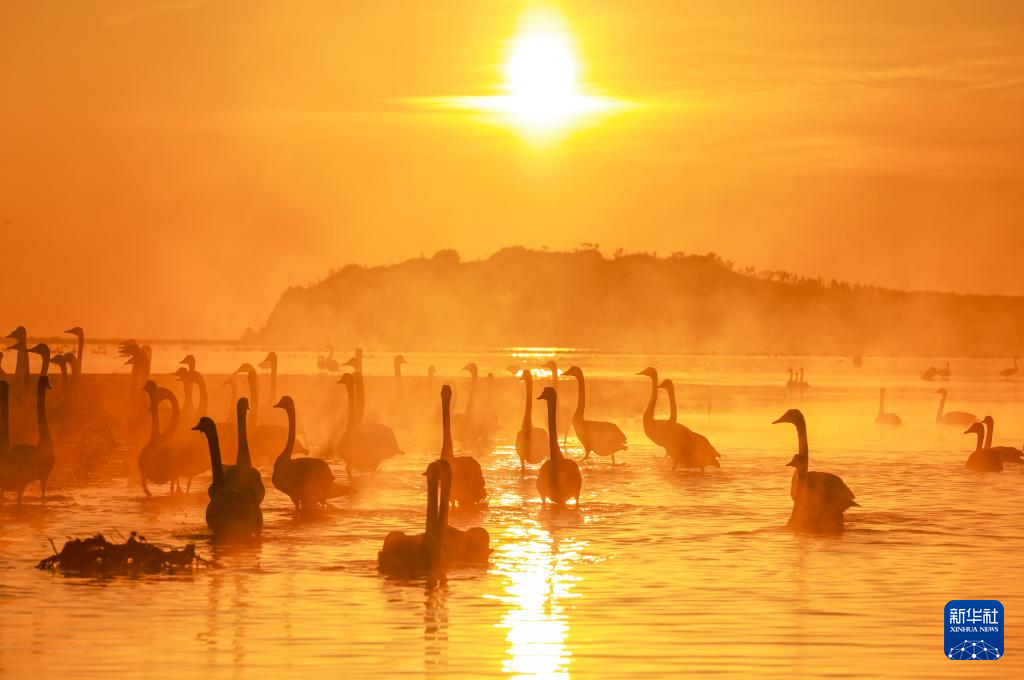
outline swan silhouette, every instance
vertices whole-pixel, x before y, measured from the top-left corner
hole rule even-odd
[[[534,464],[540,463],[548,457],[548,434],[543,428],[533,426],[532,413],[534,403],[532,373],[528,370],[523,370],[520,379],[524,382],[525,390],[525,406],[521,427],[517,434],[516,441],[516,451],[521,463],[521,470],[525,471],[527,462]]]
[[[475,408],[478,377],[478,367],[474,362],[470,362],[461,369],[470,373],[470,389],[465,412],[452,415],[452,429],[454,438],[465,448],[479,451],[480,437],[477,426]]]
[[[563,456],[558,444],[557,427],[557,394],[552,386],[546,386],[538,399],[547,401],[549,448],[549,459],[542,464],[536,482],[537,489],[543,506],[548,500],[557,505],[565,505],[569,499],[574,499],[578,507],[581,492],[582,478],[579,468],[576,462]]]
[[[809,470],[809,455],[806,424],[803,414],[797,409],[790,409],[772,424],[789,423],[796,427],[798,438],[798,452],[786,465],[795,468],[791,484],[791,497],[795,503],[787,525],[791,529],[804,532],[819,533],[840,533],[844,529],[844,512],[851,507],[860,507],[855,501],[853,493],[839,476],[829,473]]]
[[[985,427],[986,431],[985,440],[983,448],[990,450],[997,454],[1003,463],[1017,463],[1022,462],[1022,449],[1018,449],[1011,446],[997,446],[993,447],[992,443],[994,434],[994,420],[992,416],[986,415],[981,422]]]
[[[575,378],[577,385],[577,400],[576,407],[571,419],[574,430],[585,452],[585,461],[592,452],[600,456],[610,456],[614,466],[616,452],[625,451],[627,447],[626,437],[620,428],[612,422],[589,420],[585,419],[586,397],[586,386],[585,377],[581,369],[577,366],[572,366],[563,374]],[[670,397],[674,404],[674,392],[670,392]]]
[[[260,503],[253,495],[250,489],[235,487],[229,483],[222,463],[216,423],[210,418],[203,416],[193,429],[204,435],[207,439],[212,473],[212,481],[208,489],[209,500],[205,515],[207,524],[216,539],[249,539],[257,536],[261,533],[263,519]]]
[[[969,470],[977,472],[1001,472],[1003,468],[1003,463],[998,453],[984,447],[984,440],[986,432],[984,425],[979,422],[975,422],[963,434],[975,434],[977,438],[976,447],[966,462],[966,466]]]
[[[53,441],[47,418],[46,403],[46,391],[50,389],[50,382],[47,376],[39,376],[37,383],[37,423],[39,435],[38,443],[34,445],[24,444],[9,447],[9,389],[6,381],[0,382],[0,416],[3,420],[0,435],[0,439],[6,440],[0,444],[8,450],[0,456],[0,492],[11,491],[16,494],[18,505],[22,503],[24,489],[34,481],[40,481],[41,498],[45,501],[47,480],[54,467],[55,459]]]
[[[184,431],[180,437],[174,432],[170,433],[175,439],[178,449],[178,473],[186,479],[186,493],[190,492],[193,479],[207,469],[209,464],[208,442],[204,441],[203,433],[193,434],[195,429]],[[204,379],[198,371],[190,370],[184,366],[177,369],[174,374],[176,379],[182,382],[184,394],[181,410],[181,418],[187,422],[195,422],[207,415],[208,398]],[[192,389],[197,388],[199,395],[198,407],[192,403]]]
[[[85,334],[83,329],[79,325],[63,331],[66,333],[73,335],[77,341],[77,346],[76,351],[73,355],[79,371],[81,370],[83,364],[85,341]]]
[[[422,534],[408,535],[400,531],[391,531],[385,537],[382,548],[378,553],[378,568],[382,573],[398,576],[437,576],[443,572],[445,561],[443,551],[446,534],[445,528],[442,523],[447,511],[449,499],[439,494],[442,477],[450,481],[447,486],[450,490],[451,469],[448,461],[442,459],[431,462],[424,473],[427,481],[427,506],[425,530]]]
[[[138,462],[142,487],[146,497],[152,497],[147,481],[156,484],[169,484],[169,491],[172,495],[177,490],[178,465],[178,453],[176,444],[165,434],[160,431],[160,418],[159,411],[160,403],[171,395],[172,421],[176,421],[179,416],[176,400],[168,390],[161,390],[154,381],[148,379],[142,389],[149,396],[151,423],[149,440],[141,449]]]
[[[275,488],[288,495],[297,511],[326,507],[328,499],[352,493],[351,489],[342,487],[335,483],[335,477],[326,461],[316,458],[293,458],[292,454],[295,446],[296,424],[295,406],[292,397],[285,395],[274,405],[286,413],[288,421],[288,433],[284,449],[278,456],[274,464],[272,482]]]
[[[874,421],[877,425],[892,426],[899,426],[902,422],[901,418],[896,413],[888,413],[884,411],[884,405],[886,390],[884,387],[879,389],[879,403],[878,412]]]
[[[375,473],[383,461],[395,456],[405,454],[400,448],[394,433],[389,427],[378,423],[362,423],[358,411],[358,399],[356,389],[357,373],[345,373],[338,382],[345,385],[348,398],[348,413],[346,429],[337,446],[337,453],[345,462],[347,476],[351,482],[353,471]]]
[[[718,459],[720,455],[707,438],[679,423],[654,419],[654,412],[659,384],[657,371],[651,366],[636,374],[648,377],[651,381],[650,396],[643,415],[644,431],[651,440],[664,448],[673,461],[672,470],[680,466],[699,469],[703,472],[705,467],[721,467]]]
[[[248,437],[248,429],[247,422],[250,409],[248,398],[238,398],[236,405],[237,456],[235,464],[224,466],[224,472],[226,483],[250,495],[256,502],[261,503],[265,496],[265,488],[260,471],[253,466]]]
[[[329,350],[329,354],[327,357],[321,356],[318,357],[317,366],[319,373],[341,373],[341,368],[338,362],[333,357],[334,351],[332,346],[328,346]]]
[[[450,503],[465,507],[480,504],[487,496],[485,481],[479,463],[471,456],[454,456],[451,432],[451,410],[452,388],[448,384],[441,386],[442,422],[443,438],[441,452],[441,458],[449,463],[451,470],[451,486]]]
[[[7,349],[16,351],[16,360],[14,374],[14,382],[13,386],[16,391],[26,389],[29,384],[29,363],[27,339],[27,332],[24,326],[19,326],[12,331],[6,337],[15,340],[15,343],[7,348]]]
[[[971,413],[960,411],[943,412],[949,391],[944,387],[936,390],[935,392],[941,395],[936,418],[936,424],[958,427],[965,427],[970,425],[977,421],[978,417]]]
[[[1013,359],[1013,366],[1000,370],[999,373],[1004,379],[1009,380],[1013,379],[1019,371],[1018,362],[1018,357],[1014,356]]]

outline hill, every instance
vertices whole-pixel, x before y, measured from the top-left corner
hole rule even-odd
[[[264,328],[247,339],[268,344],[291,346],[337,345],[418,350],[522,346],[550,346],[629,351],[708,353],[995,355],[1018,353],[1024,338],[1024,298],[899,291],[798,277],[780,272],[740,271],[716,255],[676,255],[620,254],[608,258],[590,247],[572,252],[548,252],[510,246],[483,260],[463,262],[451,249],[389,266],[346,266],[315,285],[287,289],[271,313]]]

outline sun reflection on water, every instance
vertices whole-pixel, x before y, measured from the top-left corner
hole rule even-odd
[[[510,527],[505,534],[505,541],[495,554],[494,563],[505,578],[504,594],[495,597],[509,607],[498,627],[509,629],[506,638],[509,645],[501,667],[513,678],[567,678],[572,654],[567,643],[571,626],[563,600],[576,596],[570,591],[579,579],[571,573],[573,563],[578,561],[584,542],[553,538],[549,531],[532,522],[520,527]]]

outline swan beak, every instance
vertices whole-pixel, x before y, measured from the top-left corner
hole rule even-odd
[[[772,422],[772,424],[778,424],[784,422],[783,417],[780,417]]]

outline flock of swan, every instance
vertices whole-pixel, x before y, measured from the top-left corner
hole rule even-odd
[[[298,440],[296,404],[290,395],[277,395],[277,354],[270,351],[259,367],[270,371],[269,404],[284,414],[287,426],[266,423],[258,367],[243,362],[233,374],[245,378],[249,396],[238,396],[233,377],[221,387],[231,390],[229,414],[219,423],[208,414],[208,388],[192,354],[183,358],[173,377],[182,384],[183,398],[150,377],[151,348],[130,339],[118,348],[132,370],[125,412],[110,413],[81,386],[85,334],[78,326],[67,331],[77,339],[77,351],[52,354],[44,342],[28,347],[26,330],[21,326],[9,335],[17,361],[13,374],[5,373],[0,352],[0,492],[14,492],[20,505],[26,488],[38,481],[42,499],[56,460],[51,418],[73,432],[93,428],[113,441],[112,428],[126,428],[130,439],[139,442],[137,464],[143,494],[153,495],[149,485],[168,485],[169,493],[188,493],[195,476],[211,471],[205,520],[215,538],[233,540],[258,538],[264,522],[261,507],[267,489],[259,466],[272,466],[270,484],[290,498],[297,512],[324,508],[330,499],[354,493],[353,488],[337,481],[329,460],[343,464],[349,482],[355,474],[374,474],[385,460],[403,454],[394,429],[367,417],[362,351],[340,365],[331,354],[316,363],[321,373],[338,373],[348,401],[343,429],[325,458],[312,457]],[[477,404],[479,370],[469,362],[469,396],[464,412],[453,413],[453,387],[441,385],[436,416],[441,420],[441,454],[424,471],[428,507],[422,534],[388,533],[377,556],[380,571],[393,574],[433,574],[453,565],[486,563],[490,552],[488,531],[478,526],[464,531],[448,525],[449,508],[475,507],[486,502],[487,486],[483,468],[473,455],[455,455],[455,441],[471,453],[497,429],[497,415]],[[523,385],[524,409],[514,446],[522,469],[539,464],[535,486],[542,505],[580,505],[583,481],[578,462],[565,456],[558,440],[573,430],[585,454],[611,459],[627,449],[627,437],[615,423],[587,418],[587,377],[578,365],[561,372],[553,361],[542,366],[552,377],[536,399],[546,404],[546,422],[533,423],[534,375],[530,368],[510,367]],[[797,531],[841,533],[847,509],[858,506],[853,492],[838,475],[810,469],[807,423],[801,410],[791,408],[774,422],[794,425],[798,450],[787,465],[793,468],[790,492],[793,506],[787,525]],[[674,384],[649,366],[636,374],[649,379],[649,395],[642,414],[643,432],[671,460],[672,468],[704,469],[721,466],[721,455],[706,437],[677,421]],[[1003,464],[1022,462],[1021,449],[992,445],[994,419],[960,411],[945,411],[948,390],[941,388],[936,424],[963,428],[978,440],[965,466],[983,472],[1003,470]],[[392,421],[408,423],[410,411],[401,381],[402,356],[395,357],[396,398]],[[11,446],[11,430],[29,426],[31,417],[37,422],[38,442]],[[576,407],[569,411],[559,401],[560,377],[576,380]],[[900,416],[885,411],[885,388],[880,390],[877,425],[899,426]],[[48,406],[47,393],[56,388],[49,374],[50,363],[60,367],[59,401]],[[654,418],[660,389],[668,394],[669,418]],[[791,371],[787,388],[802,391],[808,388],[802,371]],[[29,374],[29,354],[42,357],[38,375]],[[233,463],[226,463],[221,451],[233,452]]]

